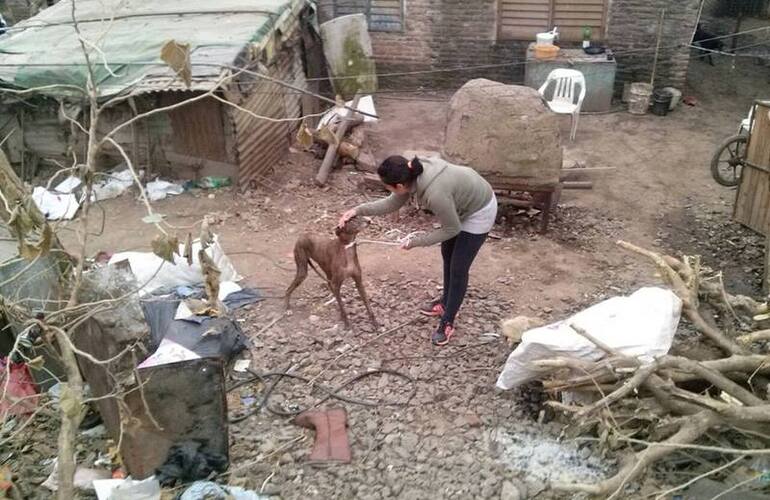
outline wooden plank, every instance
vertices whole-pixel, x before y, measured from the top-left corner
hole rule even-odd
[[[770,174],[763,169],[770,168],[770,102],[758,102],[754,109],[754,119],[752,130],[747,148],[747,165],[742,172],[734,210],[734,217],[736,221],[752,229],[770,237]],[[756,168],[750,165],[755,165],[760,168]]]
[[[754,107],[754,121],[751,135],[747,149],[747,160],[750,164],[770,168],[770,103],[764,104],[758,104]],[[759,228],[759,231],[766,235],[770,235],[770,227],[768,223],[768,211],[770,207],[770,178],[767,172],[757,169],[752,169],[758,174],[759,184],[756,190],[751,212],[752,226]]]
[[[557,8],[564,6],[588,7],[593,6],[604,6],[606,0],[555,0],[554,3]]]
[[[527,19],[530,18],[539,19],[543,18],[548,19],[548,11],[526,10],[517,10],[513,11],[505,10],[501,14],[502,17],[517,18]]]
[[[523,5],[519,6],[504,6],[501,8],[501,12],[511,15],[521,15],[525,16],[527,13],[531,13],[535,12],[540,13],[548,13],[548,9],[538,5]]]
[[[561,32],[561,27],[568,28],[582,28],[586,26],[593,28],[601,28],[601,21],[596,19],[556,19],[555,24],[559,27]]]
[[[547,13],[535,13],[535,14],[528,16],[504,15],[500,20],[506,25],[517,26],[532,25],[526,23],[535,23],[538,25],[542,24],[546,25],[549,18]]]
[[[524,4],[538,6],[543,8],[548,11],[550,3],[550,0],[501,0],[500,3],[501,7],[513,7]]]
[[[565,41],[576,41],[582,39],[582,27],[589,26],[595,33],[591,38],[600,39],[604,36],[606,20],[607,0],[500,0],[498,10],[498,29],[499,37],[503,39],[529,39],[533,37],[539,32],[550,29],[554,26],[559,26],[561,30],[561,39]]]
[[[557,5],[555,11],[557,14],[562,13],[594,13],[603,14],[604,9],[604,5]]]
[[[763,292],[767,294],[770,290],[770,236],[766,237],[765,250],[764,269],[763,280],[762,284]]]

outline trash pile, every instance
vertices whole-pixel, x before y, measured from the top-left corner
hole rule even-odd
[[[53,187],[36,186],[33,190],[33,201],[48,220],[68,220],[74,218],[85,198],[85,186],[79,177],[71,175]],[[137,170],[135,179],[133,172],[124,163],[109,172],[100,173],[92,187],[91,202],[97,202],[120,197],[133,187],[138,179],[141,183],[145,176],[144,170]],[[228,177],[208,176],[200,179],[187,181],[181,184],[159,179],[155,179],[146,183],[144,189],[149,202],[161,201],[169,196],[174,196],[193,189],[215,189],[230,186],[232,180]]]
[[[220,246],[216,235],[202,232],[200,238],[172,250],[173,259],[150,252],[122,252],[111,256],[102,254],[85,268],[80,304],[100,304],[120,298],[116,307],[93,311],[72,336],[74,346],[91,357],[79,359],[89,398],[93,398],[95,422],[82,426],[82,436],[108,436],[121,447],[104,458],[84,460],[79,466],[74,482],[79,489],[94,491],[98,498],[160,498],[160,485],[188,483],[225,471],[229,463],[225,369],[236,356],[248,347],[247,340],[231,311],[262,300],[260,291],[238,285],[240,277]],[[43,405],[65,405],[62,384],[51,385],[49,373],[61,378],[58,365],[51,364],[39,331],[34,326],[21,332],[11,357],[0,360],[0,381],[5,389],[0,400],[3,438],[24,426]],[[221,498],[261,498],[253,492],[221,489]],[[41,486],[57,491],[57,464],[53,460],[49,477]],[[47,321],[46,314],[40,313],[38,321]],[[33,373],[43,374],[44,378],[37,381]],[[122,394],[119,404],[112,394]],[[100,365],[88,359],[104,360]],[[187,251],[190,257],[179,257]],[[131,426],[123,425],[130,418]]]
[[[498,378],[497,387],[508,390],[535,379],[541,380],[546,391],[558,397],[546,404],[567,416],[571,425],[565,430],[567,437],[590,436],[605,449],[621,451],[621,464],[616,474],[600,482],[552,483],[556,490],[587,493],[601,497],[624,497],[629,486],[649,467],[678,450],[685,450],[701,464],[693,473],[709,475],[731,467],[746,468],[753,450],[768,449],[767,426],[770,421],[770,358],[766,350],[770,335],[766,329],[770,316],[768,304],[728,293],[718,279],[719,275],[702,264],[697,256],[678,259],[621,242],[621,247],[652,260],[669,289],[643,288],[627,297],[614,297],[554,324],[529,328],[522,318],[514,318],[503,325],[508,336],[519,342]],[[769,482],[758,480],[770,474],[770,467],[765,467],[754,476],[751,488],[766,488]],[[681,315],[688,320],[692,333],[684,326],[678,329]],[[695,347],[702,342],[708,345],[703,350]]]

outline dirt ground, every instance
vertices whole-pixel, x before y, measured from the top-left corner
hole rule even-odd
[[[360,380],[343,391],[346,396],[378,403],[374,406],[347,404],[353,464],[328,468],[313,468],[302,462],[312,446],[312,436],[283,418],[264,412],[231,427],[231,483],[281,494],[281,498],[496,498],[513,486],[528,490],[520,498],[572,498],[546,489],[548,479],[593,480],[613,471],[614,460],[583,444],[554,445],[554,454],[541,456],[523,449],[559,436],[563,422],[537,422],[540,395],[535,389],[498,394],[493,383],[510,349],[503,340],[485,334],[499,332],[498,320],[520,314],[555,320],[607,297],[656,282],[650,266],[616,247],[617,239],[670,252],[701,253],[706,264],[725,269],[727,288],[755,295],[760,291],[762,239],[729,220],[735,191],[718,186],[710,177],[708,166],[715,144],[736,130],[754,98],[766,97],[770,69],[741,61],[733,73],[728,61],[718,60],[716,68],[696,60],[692,64],[688,94],[698,97],[697,107],[681,106],[667,117],[632,115],[622,112],[582,117],[575,143],[564,142],[566,159],[591,167],[614,167],[593,176],[593,191],[564,191],[547,235],[537,234],[537,220],[515,212],[493,230],[499,239],[489,239],[473,267],[470,294],[457,322],[458,332],[449,347],[437,350],[428,342],[434,323],[416,319],[415,308],[439,291],[441,258],[437,248],[403,251],[395,247],[362,244],[359,249],[368,290],[383,328],[375,333],[350,285],[343,292],[355,327],[345,332],[321,280],[312,274],[295,294],[293,313],[264,330],[283,311],[279,297],[292,278],[292,246],[300,232],[330,233],[340,212],[381,193],[357,191],[358,173],[347,167],[335,172],[328,188],[318,189],[310,181],[320,162],[307,153],[293,152],[258,189],[242,192],[232,189],[190,193],[155,203],[156,209],[181,229],[212,213],[217,220],[214,229],[247,284],[260,288],[268,298],[257,305],[237,311],[251,342],[252,367],[258,371],[279,371],[289,366],[322,386],[336,387],[367,370],[392,369],[411,379],[381,374]],[[380,122],[370,131],[369,142],[377,159],[408,149],[440,149],[448,94],[425,94],[377,99]],[[103,203],[105,218],[103,232],[89,238],[89,252],[148,249],[154,231],[141,221],[143,206],[130,195]],[[280,384],[268,405],[289,409],[315,404],[323,393],[307,384],[287,381]],[[384,240],[391,230],[429,229],[434,222],[426,216],[408,213],[397,222],[390,217],[378,218],[362,238]],[[230,394],[234,410],[263,389],[248,386]],[[687,479],[662,473],[645,489],[683,482]],[[75,245],[73,232],[62,230],[67,247]],[[569,118],[563,118],[562,134],[568,137]],[[642,494],[638,486],[632,486],[629,498]],[[405,322],[409,324],[387,334],[382,333]]]

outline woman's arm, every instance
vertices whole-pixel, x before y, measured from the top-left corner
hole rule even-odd
[[[461,223],[453,200],[451,196],[443,196],[438,199],[432,200],[429,205],[430,210],[437,216],[442,226],[441,228],[425,235],[413,238],[407,248],[429,246],[451,239],[461,232]]]
[[[404,205],[406,204],[410,196],[409,194],[400,194],[392,193],[391,195],[383,199],[360,205],[354,209],[356,214],[360,216],[373,216],[382,215],[396,211]]]

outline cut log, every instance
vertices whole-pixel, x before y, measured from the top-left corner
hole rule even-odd
[[[366,151],[359,151],[359,155],[356,161],[357,169],[372,173],[376,172],[378,167],[373,155]]]
[[[561,183],[562,189],[576,189],[589,190],[593,188],[593,182],[589,181],[565,181]]]
[[[318,173],[315,179],[317,185],[322,186],[326,184],[330,171],[336,160],[339,147],[336,145],[330,144]],[[342,142],[342,140],[347,132],[348,128],[356,122],[353,116],[349,116],[350,119],[343,119],[335,134],[338,143]],[[357,109],[361,96],[360,94],[356,94],[351,107]],[[350,111],[346,114],[350,115]]]
[[[366,134],[365,127],[361,125],[357,125],[359,126],[354,127],[348,136],[347,141],[356,146],[361,147],[365,142],[366,138]]]

